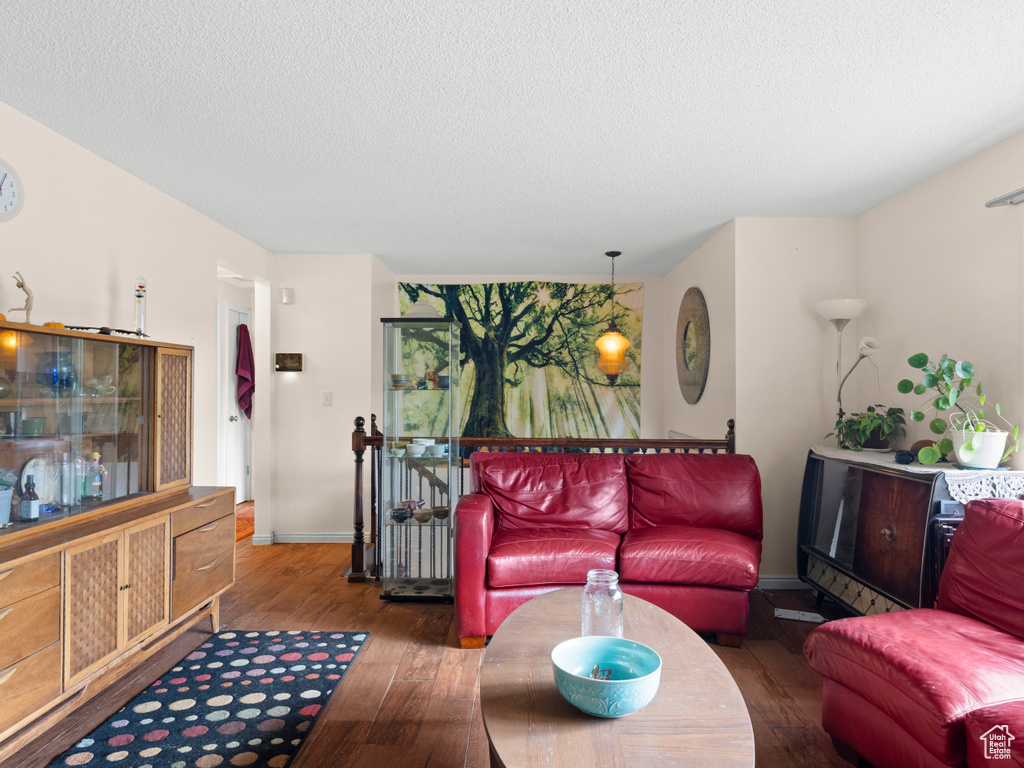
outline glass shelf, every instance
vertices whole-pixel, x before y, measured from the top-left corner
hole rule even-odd
[[[79,334],[30,330],[5,324],[0,330],[0,467],[16,477],[10,519],[17,521],[21,490],[31,473],[41,506],[55,511],[40,513],[39,523],[56,520],[150,491],[150,406],[143,394],[151,391],[152,348],[127,341],[85,338]],[[101,499],[87,498],[87,473],[95,455],[102,469]]]
[[[384,319],[383,424],[386,460],[382,462],[379,503],[378,571],[382,581],[382,596],[391,599],[428,600],[452,600],[451,521],[454,503],[448,493],[459,465],[453,458],[458,456],[460,326],[449,318],[419,319]],[[446,516],[419,523],[413,516],[399,522],[391,516],[392,510],[412,507],[443,508]],[[416,443],[445,446],[444,455],[409,455],[408,446]],[[401,457],[389,454],[396,445],[407,450]]]

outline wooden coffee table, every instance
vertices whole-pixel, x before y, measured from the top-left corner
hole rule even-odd
[[[524,766],[594,766],[683,766],[729,768],[751,768],[754,764],[754,740],[749,716],[739,689],[719,658],[699,636],[670,614],[640,598],[624,595],[624,635],[656,649],[663,661],[659,692],[646,708],[625,717],[610,719],[589,716],[565,701],[555,687],[550,654],[557,643],[580,635],[582,588],[569,588],[535,597],[513,612],[501,625],[487,647],[480,678],[481,712],[490,743],[491,765],[510,768]]]

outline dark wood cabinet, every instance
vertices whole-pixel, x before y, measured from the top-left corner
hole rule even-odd
[[[892,462],[887,467],[880,461],[858,463],[861,454],[849,451],[850,459],[821,455],[811,450],[806,463],[801,503],[798,548],[799,578],[861,615],[933,605],[941,568],[939,544],[948,545],[948,538],[934,541],[940,521],[946,533],[955,529],[963,513],[963,506],[951,498],[944,472],[904,469]]]

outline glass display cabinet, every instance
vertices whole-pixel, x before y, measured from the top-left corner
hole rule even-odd
[[[4,323],[0,325],[0,506],[10,503],[10,521],[14,527],[38,524],[88,511],[145,493],[190,483],[191,349],[162,347],[146,341]],[[30,482],[38,501],[30,516],[21,514],[21,498],[28,495]],[[0,508],[0,523],[7,523],[6,508]]]
[[[460,424],[458,389],[460,342],[460,325],[451,318],[384,318],[383,323],[384,392],[382,429],[384,442],[377,555],[383,598],[391,599],[451,601],[453,595],[451,515],[455,501],[450,494],[459,455],[458,433]]]

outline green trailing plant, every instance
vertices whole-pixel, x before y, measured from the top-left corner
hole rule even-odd
[[[838,447],[861,451],[866,447],[889,447],[898,439],[904,436],[906,423],[903,408],[876,405],[868,406],[865,412],[857,413],[837,419],[834,430],[825,437],[836,436]]]
[[[973,364],[965,360],[957,361],[944,355],[937,361],[931,361],[925,353],[919,353],[908,358],[908,365],[922,372],[919,383],[903,378],[896,387],[900,393],[924,395],[930,391],[935,392],[926,410],[910,410],[910,419],[915,422],[924,422],[927,410],[935,409],[937,416],[927,423],[932,433],[940,436],[932,445],[922,448],[917,455],[922,465],[935,463],[952,450],[953,445],[947,434],[950,429],[963,432],[967,446],[973,449],[969,435],[992,431],[1001,431],[994,423],[986,419],[986,396],[980,382],[975,382],[975,369]],[[1002,461],[1021,448],[1022,443],[1018,427],[1003,417],[1000,406],[997,402],[993,407],[996,416],[1008,425],[1010,434]]]

